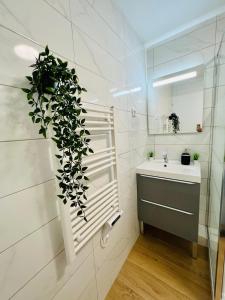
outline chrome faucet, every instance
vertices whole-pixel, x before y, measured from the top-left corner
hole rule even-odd
[[[168,163],[168,154],[165,152],[163,152],[162,157],[163,155],[164,163]]]

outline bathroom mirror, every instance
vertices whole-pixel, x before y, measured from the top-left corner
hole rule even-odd
[[[183,133],[189,133],[200,132],[202,131],[203,109],[203,96],[204,74],[204,69],[202,65],[194,68],[185,70],[160,77],[155,77],[154,70],[149,78],[148,87],[148,125],[150,134],[164,134]],[[178,117],[179,123],[178,129],[174,131],[173,115],[170,114],[174,114]]]

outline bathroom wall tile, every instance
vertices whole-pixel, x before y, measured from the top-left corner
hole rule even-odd
[[[209,67],[211,68],[207,68],[205,71],[204,76],[204,88],[212,88],[214,84],[214,69],[213,67]]]
[[[12,32],[0,27],[0,37],[2,44],[0,51],[0,62],[1,66],[0,73],[0,84],[3,84],[20,87],[25,87],[27,84],[27,80],[25,80],[25,76],[31,73],[30,65],[35,62],[35,57],[38,57],[38,52],[42,51],[42,48],[30,41]],[[31,55],[25,59],[20,58],[16,55],[15,48],[19,45],[24,45],[28,47],[33,51]]]
[[[140,37],[137,36],[137,35],[128,23],[127,21],[126,23],[126,18],[123,14],[124,26],[123,24],[124,30],[124,40],[127,46],[127,48],[133,51],[137,51],[138,49],[143,47],[144,41],[142,41]]]
[[[13,30],[18,33],[22,34],[31,39],[39,43],[44,46],[48,44],[51,49],[64,56],[70,59],[73,59],[73,47],[71,35],[72,34],[70,22],[68,21],[56,11],[53,9],[46,3],[44,1],[38,0],[32,3],[28,0],[22,0],[16,3],[12,0],[2,0],[3,5],[7,11],[1,19],[1,24]],[[8,19],[8,15],[14,16],[14,21],[12,22]],[[49,24],[54,24],[54,26],[49,26]],[[40,20],[40,14],[41,16],[41,23]]]
[[[202,196],[201,194],[200,199],[200,209],[201,211],[205,211],[206,212],[208,208],[207,205],[207,197],[206,196]]]
[[[73,0],[71,3],[71,12],[72,22],[77,26],[78,26],[81,31],[83,31],[101,47],[111,54],[116,60],[123,61],[125,53],[125,46],[122,40],[110,29],[105,22],[96,12],[92,7],[88,1],[88,0],[81,1],[77,0]]]
[[[0,299],[7,299],[11,296],[19,289],[39,271],[54,258],[55,255],[60,252],[63,248],[63,241],[61,231],[61,226],[58,219],[55,219],[41,229],[26,238],[0,255]]]
[[[98,105],[109,106],[111,105],[110,101],[111,97],[110,92],[110,85],[108,81],[101,77],[86,69],[81,66],[77,66],[76,69],[79,78],[79,82],[81,86],[85,87],[87,90],[87,92],[83,93],[82,97],[82,101],[92,104]]]
[[[216,26],[215,21],[214,23],[208,24],[189,33],[181,37],[175,39],[155,48],[154,53],[154,64],[156,65],[167,62],[167,61],[175,59],[181,56],[186,55],[191,52],[205,48],[215,44],[215,34]]]
[[[214,66],[214,46],[210,46],[208,47],[194,52],[190,54],[185,55],[173,60],[159,65],[155,65],[154,67],[153,78],[158,78],[166,75],[171,74],[192,68],[197,67],[200,65],[204,65],[208,71],[208,81],[206,86],[207,88],[210,83],[210,79],[209,75],[211,74],[208,69],[209,69]]]
[[[201,210],[200,208],[199,215],[199,224],[202,225],[207,225],[207,215],[205,210]]]
[[[130,130],[134,131],[132,132],[138,131],[147,130],[147,116],[145,115],[140,114],[136,114],[134,118],[133,116],[132,118],[131,113],[129,113],[130,117]]]
[[[99,294],[99,299],[103,300],[108,292],[110,287],[115,279],[118,273],[122,266],[125,259],[130,251],[132,246],[136,240],[137,238],[137,234],[131,239],[133,240],[128,240],[126,239],[121,241],[111,249],[110,253],[106,259],[105,260],[101,267],[97,272],[97,283]],[[133,227],[130,228],[130,232],[132,228]]]
[[[31,186],[41,183],[54,177],[53,168],[51,164],[50,157],[50,148],[48,140],[29,140],[31,141],[14,142],[16,143],[8,142],[4,142],[0,143],[0,151],[1,155],[0,164],[0,173],[3,174],[0,185],[0,197],[19,191]],[[11,166],[9,169],[9,160]]]
[[[172,145],[188,145],[186,144],[192,145],[190,144],[197,145],[208,145],[210,140],[210,129],[209,127],[205,127],[203,131],[204,132],[199,133],[187,134],[167,135],[156,135],[155,138],[155,142],[156,144],[165,145],[169,144]]]
[[[127,210],[122,216],[121,218],[115,225],[110,233],[110,238],[106,247],[102,248],[100,244],[101,231],[97,234],[95,235],[94,240],[94,249],[96,268],[97,273],[105,263],[106,265],[110,261],[118,258],[123,251],[127,248],[127,244],[129,243],[131,232],[128,232],[127,224],[128,220]]]
[[[19,89],[0,85],[0,95],[1,99],[0,110],[0,141],[18,140],[23,139],[27,139],[42,138],[39,134],[39,124],[33,124],[29,115],[28,115],[30,110],[29,106],[27,102],[26,94]],[[17,121],[17,125],[16,127],[13,121],[16,119]]]
[[[1,199],[0,204],[0,233],[1,237],[0,244],[0,253],[7,248],[18,241],[39,228],[53,219],[57,216],[57,211],[56,204],[57,198],[55,190],[55,184],[54,180],[52,180],[47,182],[25,190],[7,197]]]
[[[96,281],[95,277],[93,277],[85,288],[85,289],[79,297],[78,300],[88,300],[92,299],[94,300],[98,300],[98,294],[97,290]]]
[[[136,168],[139,165],[147,158],[147,152],[151,150],[148,149],[148,146],[143,146],[145,147],[140,147],[133,150],[132,153],[132,168]]]
[[[211,126],[212,118],[213,108],[205,108],[203,111],[203,131],[205,127],[209,127]]]
[[[132,149],[137,149],[137,148],[146,146],[148,143],[148,132],[147,134],[146,130],[140,130],[136,133],[132,131],[130,134],[130,139],[132,147]]]
[[[147,115],[147,101],[146,90],[144,86],[138,85],[134,85],[131,89],[131,90],[133,89],[134,91],[140,89],[140,91],[137,91],[132,93],[128,95],[128,110],[135,110],[137,114]]]
[[[116,83],[118,82],[122,83],[125,82],[125,76],[124,71],[121,64],[110,55],[97,44],[86,35],[81,33],[78,29],[73,26],[74,37],[75,43],[75,59],[78,64],[83,66],[97,74],[101,75],[101,76],[110,80]]]
[[[154,65],[154,49],[152,48],[148,49],[146,49],[146,62],[147,68],[152,68]]]
[[[204,108],[214,107],[212,106],[214,106],[213,99],[213,88],[207,88],[209,89],[204,89]]]
[[[155,144],[155,152],[156,158],[162,158],[162,154],[163,152],[167,152],[168,154],[168,158],[172,160],[180,160],[181,155],[185,148],[189,149],[190,153],[192,154],[195,152],[201,153],[200,154],[200,161],[203,162],[207,162],[209,158],[209,156],[208,145],[196,145],[194,144],[190,145],[186,144],[186,145],[167,144],[165,145]]]
[[[67,284],[68,280],[74,276],[80,278],[79,272],[79,268],[82,269],[84,263],[84,267],[87,262],[89,262],[88,257],[90,258],[93,252],[92,245],[92,241],[87,243],[77,255],[75,261],[70,265],[67,264],[65,252],[63,251],[59,253],[56,257],[24,286],[23,289],[19,290],[12,299],[17,300],[25,300],[23,299],[35,300],[39,299],[46,300],[52,299],[61,289],[61,288]]]
[[[67,18],[70,19],[70,9],[69,0],[43,0],[52,6]]]
[[[96,11],[112,29],[122,40],[124,37],[124,17],[121,13],[120,11],[111,0],[88,0],[88,1]]]
[[[206,195],[207,197],[208,180],[206,179],[202,179],[201,182],[201,187],[200,192],[201,196],[205,197]]]
[[[216,36],[216,42],[219,43],[220,43],[223,37],[225,23],[225,19],[224,16],[221,15],[217,20]]]
[[[218,71],[218,77],[219,79],[217,83],[218,86],[225,85],[225,64],[223,64],[219,66]]]
[[[201,178],[203,179],[207,179],[209,174],[208,173],[209,169],[208,171],[208,162],[201,162],[200,166],[201,164]]]
[[[65,299],[70,300],[79,299],[79,298],[85,290],[88,285],[87,283],[91,282],[91,280],[95,280],[94,259],[92,254],[91,254],[78,269],[76,273],[72,276],[64,287],[57,293],[53,299],[58,300]]]
[[[116,109],[115,114],[115,120],[117,127],[118,133],[127,132],[131,129],[131,114],[130,112]]]
[[[118,133],[117,136],[117,153],[120,154],[125,153],[129,151],[130,151],[130,145],[131,147],[129,133],[127,132],[121,132],[123,133]]]
[[[223,164],[224,160],[224,158],[225,152],[224,154],[225,144],[224,127],[214,127],[213,130],[213,143],[212,147],[213,151],[213,155],[215,155],[217,159],[220,164]]]

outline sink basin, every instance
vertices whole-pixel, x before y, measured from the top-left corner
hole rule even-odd
[[[179,180],[191,182],[201,183],[201,173],[200,164],[192,164],[187,166],[180,163],[180,161],[171,160],[167,163],[165,164],[163,160],[153,160],[151,161],[146,161],[140,165],[136,168],[136,173],[138,174],[147,175],[166,178]]]

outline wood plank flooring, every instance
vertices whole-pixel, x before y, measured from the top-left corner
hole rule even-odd
[[[207,252],[206,248],[198,247],[198,259],[193,259],[190,255],[190,243],[171,235],[149,227],[144,236],[140,236],[128,257],[111,289],[107,295],[106,300],[160,300],[192,299],[205,300],[211,299],[210,288],[209,269]]]

